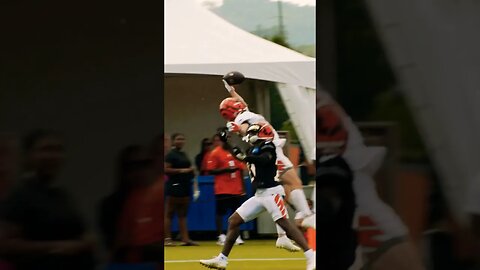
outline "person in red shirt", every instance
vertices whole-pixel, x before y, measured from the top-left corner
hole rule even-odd
[[[243,203],[245,196],[245,188],[243,180],[243,172],[246,168],[244,164],[236,159],[231,153],[229,144],[226,143],[227,137],[227,130],[221,129],[213,138],[214,149],[205,157],[207,161],[206,168],[210,175],[214,175],[214,191],[216,203],[216,224],[218,235],[217,245],[224,245],[226,236],[223,232],[222,220],[229,210],[233,212]],[[242,244],[244,243],[240,236],[236,240],[236,244]]]
[[[106,245],[110,250],[111,262],[130,263],[137,263],[146,262],[159,263],[163,258],[163,225],[164,221],[163,210],[163,181],[159,178],[158,154],[154,155],[151,149],[142,145],[132,145],[123,149],[119,156],[119,186],[116,193],[103,203],[101,225],[106,238]]]

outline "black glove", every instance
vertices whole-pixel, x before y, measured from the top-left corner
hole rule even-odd
[[[239,147],[234,147],[232,150],[232,151],[236,158],[242,161],[246,158],[246,156],[243,152]]]
[[[224,127],[225,128],[220,129],[217,134],[222,142],[227,142],[228,138],[228,128]]]

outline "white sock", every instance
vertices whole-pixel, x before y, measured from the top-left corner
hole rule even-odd
[[[219,257],[221,260],[226,260],[224,261],[228,260],[228,257],[226,256],[222,253],[221,254],[220,252]]]
[[[312,212],[309,207],[304,193],[302,189],[296,189],[290,192],[289,201],[296,209],[298,211],[302,213],[304,217],[308,216],[312,214]]]
[[[307,259],[308,259],[314,256],[314,253],[312,249],[310,249],[306,251],[305,250],[304,254]]]
[[[286,237],[286,233],[284,229],[280,226],[277,224],[276,223],[276,228],[279,239],[281,237]]]

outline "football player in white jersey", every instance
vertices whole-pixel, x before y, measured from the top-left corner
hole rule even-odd
[[[393,209],[381,200],[376,190],[375,183],[373,176],[381,165],[386,153],[386,148],[377,146],[373,147],[365,146],[363,138],[358,128],[338,103],[325,91],[317,89],[317,129],[321,121],[333,124],[331,130],[335,130],[334,126],[336,122],[340,122],[343,128],[337,130],[340,132],[330,133],[327,137],[319,135],[321,133],[317,130],[317,148],[326,145],[341,146],[343,152],[342,156],[346,160],[354,174],[353,186],[356,198],[357,206],[357,214],[361,215],[365,215],[372,219],[383,232],[384,240],[384,246],[378,250],[390,251],[388,256],[379,256],[377,260],[379,264],[388,265],[389,269],[412,269],[419,270],[424,268],[418,255],[416,249],[409,239],[409,233],[407,228]],[[342,134],[345,129],[346,134]]]
[[[295,218],[302,226],[315,228],[315,216],[309,207],[303,190],[303,186],[301,181],[295,170],[293,170],[293,164],[285,155],[282,148],[285,143],[285,139],[281,139],[275,129],[273,143],[276,147],[277,163],[277,177],[281,182],[287,194],[287,201],[294,207],[297,212]],[[223,100],[220,105],[220,112],[223,118],[228,121],[227,126],[230,132],[237,133],[244,137],[249,126],[258,123],[269,123],[262,115],[254,113],[248,110],[248,106],[244,99],[236,92],[235,87],[245,79],[242,74],[238,72],[229,72],[223,78],[224,85],[231,97]],[[276,244],[277,247],[286,249],[290,251],[298,251],[301,249],[292,244],[281,227],[277,225],[278,238]]]

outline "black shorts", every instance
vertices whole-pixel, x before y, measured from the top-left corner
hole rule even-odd
[[[165,194],[166,196],[179,197],[188,197],[192,195],[192,183],[189,181],[181,181],[175,182],[171,180],[168,180],[165,184]]]
[[[227,214],[228,210],[231,210],[231,213],[234,213],[236,209],[240,207],[244,201],[245,197],[244,195],[224,194],[217,194],[219,195],[215,195],[216,203],[216,215],[219,216],[223,216]]]

